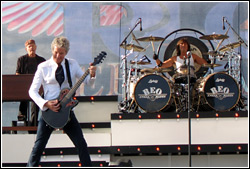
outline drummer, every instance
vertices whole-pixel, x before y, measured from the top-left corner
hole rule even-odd
[[[191,51],[191,49],[190,45],[187,40],[187,38],[181,38],[177,43],[176,48],[177,52],[177,56],[173,56],[164,62],[160,61],[157,54],[154,54],[153,58],[158,66],[159,67],[166,68],[171,67],[175,64],[176,65],[176,69],[178,73],[181,73],[180,68],[186,64],[187,66],[188,62],[185,62],[188,57],[188,51]],[[194,62],[200,65],[208,64],[206,63],[208,62],[204,59],[200,57],[195,54],[191,54],[190,61],[190,67],[193,69],[190,69],[190,75],[192,71],[194,74]]]

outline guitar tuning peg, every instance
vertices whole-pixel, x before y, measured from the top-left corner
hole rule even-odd
[[[108,54],[104,51],[100,52],[103,53],[105,55],[106,55]]]

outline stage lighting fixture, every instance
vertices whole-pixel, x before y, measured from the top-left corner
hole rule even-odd
[[[157,118],[160,119],[161,117],[160,113],[159,115],[158,113]]]

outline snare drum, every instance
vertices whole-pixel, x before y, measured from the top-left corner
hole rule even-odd
[[[166,108],[172,102],[170,102],[173,92],[173,85],[171,81],[164,77],[156,74],[150,74],[142,77],[137,83],[134,90],[134,98],[136,102],[137,105],[142,109],[147,112],[158,112]]]
[[[179,68],[177,70],[173,77],[175,79],[175,83],[179,83],[186,84],[188,83],[188,66],[184,65]],[[196,78],[194,66],[193,68],[191,65],[190,70],[190,82],[193,83],[195,82],[197,78]]]
[[[240,95],[239,85],[233,77],[229,75],[224,72],[218,72],[207,76],[207,77],[197,81],[195,85],[195,87],[198,92],[198,97],[199,95],[198,103],[198,107],[197,111],[200,107],[203,110],[209,110],[208,106],[214,110],[217,111],[228,111],[235,107],[239,101]],[[197,92],[194,92],[196,96]]]

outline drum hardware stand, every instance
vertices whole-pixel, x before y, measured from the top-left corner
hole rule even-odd
[[[188,110],[187,109],[187,104],[186,99],[187,101],[186,91],[188,91],[184,88],[186,88],[185,84],[177,84],[179,85],[175,87],[178,87],[180,89],[181,87],[181,90],[179,91],[175,89],[174,98],[175,105],[176,107],[176,113],[184,111]],[[178,102],[177,104],[176,97],[178,101]]]
[[[126,49],[127,44],[127,40],[130,35],[134,30],[137,26],[137,25],[141,23],[141,19],[139,19],[139,23],[138,21],[133,28],[132,28],[128,34],[124,39],[120,45],[120,46],[123,45],[125,46],[125,57],[123,58],[123,62],[125,63],[122,63],[124,68],[123,71],[123,96],[122,101],[123,99],[122,103],[123,101],[122,105],[123,103],[125,107],[125,110],[128,105],[128,93],[127,84],[128,86],[127,81],[127,47]]]
[[[131,110],[133,103],[134,105],[134,100],[132,98],[132,102],[131,102],[129,107],[128,110]]]
[[[178,95],[175,97],[174,95],[174,100],[176,108],[176,113],[181,112],[183,110],[183,106],[182,103],[183,103],[181,99],[182,99],[181,95],[182,96],[181,92],[179,95],[179,93],[175,93],[175,95]],[[178,103],[176,102],[176,97],[177,97],[177,99],[179,102]]]
[[[241,37],[234,29],[227,20],[225,16],[224,19],[224,21],[228,24],[229,28],[231,28],[233,32],[237,35],[239,42],[242,43],[247,47],[249,46],[246,44],[246,43]],[[240,78],[239,76],[240,91],[242,92],[242,87],[241,83],[242,85],[241,74],[241,64],[242,58],[241,60],[242,57],[240,57],[239,63],[240,63],[239,66],[239,74]],[[240,45],[240,56],[241,56],[241,43]],[[241,99],[242,95],[240,92],[240,97]]]
[[[238,107],[239,111],[241,109],[239,108],[244,109],[246,108],[246,105],[241,97],[240,98],[238,102]]]
[[[132,55],[132,52],[129,53],[125,55],[122,55],[122,63],[120,67],[120,70],[123,66],[124,67],[123,71],[123,75],[122,90],[123,96],[122,100],[119,104],[118,109],[119,107],[119,111],[124,112],[126,112],[127,106],[127,102],[126,104],[127,100],[124,98],[127,98],[126,92],[127,90],[127,81],[126,83],[127,75],[127,55],[128,57],[131,53]],[[126,44],[125,46],[125,52],[126,50]]]
[[[179,111],[178,107],[177,109],[178,105],[176,101],[175,93],[174,92],[173,97],[174,102],[176,109],[176,113],[180,112]]]
[[[196,112],[198,112],[201,100],[201,96],[202,98],[204,95],[204,93],[200,94],[198,92],[198,97],[199,95],[198,100]]]
[[[222,39],[221,40],[218,44],[215,50],[216,53],[217,51],[224,40],[224,38]],[[226,37],[230,28],[228,28],[225,34]]]
[[[129,108],[128,107],[128,111],[132,110],[133,113],[137,113],[135,112],[140,113],[139,109],[138,111],[138,105],[136,104],[134,99],[132,99],[132,103],[131,101]]]

